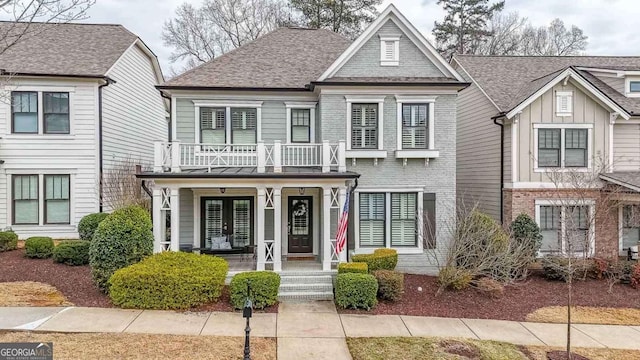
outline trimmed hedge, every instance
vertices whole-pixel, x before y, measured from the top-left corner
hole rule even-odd
[[[373,254],[359,254],[352,257],[352,262],[363,262],[368,264],[368,270],[370,273],[377,270],[394,270],[397,264],[398,258],[397,250],[393,249],[382,248],[374,250]]]
[[[67,240],[59,243],[53,250],[53,260],[58,263],[62,263],[73,266],[87,265],[89,262],[89,252],[90,242],[86,240]]]
[[[278,292],[280,285],[280,276],[276,273],[268,271],[251,271],[239,273],[234,275],[230,283],[230,296],[232,306],[236,309],[243,309],[247,295],[247,283],[250,282],[250,297],[254,308],[261,309],[273,305],[277,302]]]
[[[347,273],[358,273],[367,274],[368,272],[368,266],[366,263],[362,262],[352,262],[350,263],[339,263],[338,266],[338,274]]]
[[[228,268],[228,263],[220,257],[181,252],[163,252],[148,257],[140,262],[118,270],[109,278],[109,295],[114,305],[125,308],[148,309],[185,309],[218,300],[221,295]]]
[[[352,273],[338,274],[336,278],[335,301],[337,305],[343,308],[363,308],[369,310],[377,304],[377,298],[378,284],[376,279],[373,275]]]
[[[400,300],[404,292],[404,274],[395,271],[385,270],[377,270],[371,274],[376,278],[378,285],[378,293],[377,291],[378,298],[385,300],[394,301]]]
[[[139,206],[130,206],[115,211],[102,221],[99,225],[90,244],[89,256],[93,280],[100,289],[106,292],[108,288],[108,281],[115,271],[138,262],[152,254],[153,246],[152,224],[148,211]]]
[[[54,243],[52,238],[48,237],[30,237],[25,242],[25,256],[31,258],[38,258],[42,259],[51,257],[53,252],[54,247]]]
[[[93,236],[99,225],[109,214],[107,213],[93,213],[87,215],[82,218],[78,224],[78,230],[79,236],[81,240],[92,240]]]
[[[17,249],[18,236],[12,231],[3,231],[1,232],[0,233],[0,252],[15,250]]]

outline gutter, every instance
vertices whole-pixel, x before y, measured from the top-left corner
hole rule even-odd
[[[316,86],[397,86],[420,87],[428,86],[435,87],[453,87],[463,89],[471,85],[471,83],[465,82],[404,82],[400,81],[380,82],[370,82],[362,81],[358,82],[352,81],[321,81],[319,82],[311,82],[311,86],[312,90]]]
[[[500,127],[500,222],[504,224],[504,197],[503,193],[504,189],[504,142],[505,144],[504,137],[504,123],[499,123],[497,119],[502,118],[506,115],[503,112],[491,118],[494,124]]]
[[[99,166],[99,212],[103,212],[103,111],[102,90],[103,88],[116,83],[116,81],[108,77],[103,77],[105,83],[98,86],[98,128]]]
[[[311,89],[303,87],[298,88],[282,87],[283,88],[273,87],[235,87],[213,86],[189,86],[167,85],[157,85],[155,89],[162,90],[208,90],[213,91],[217,90],[224,91],[271,91],[302,92],[309,92]]]
[[[101,79],[105,80],[109,78],[103,75],[81,74],[60,74],[38,73],[16,72],[7,71],[4,69],[0,69],[0,76],[13,76],[36,77],[44,77],[67,78],[82,78],[97,79]]]

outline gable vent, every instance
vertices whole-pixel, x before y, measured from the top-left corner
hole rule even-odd
[[[382,66],[399,66],[399,42],[400,38],[399,36],[387,37],[388,36],[382,37],[381,35],[380,39],[381,53],[381,57],[380,61]]]

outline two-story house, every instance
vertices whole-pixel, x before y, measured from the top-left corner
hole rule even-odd
[[[536,220],[542,230],[543,242],[541,252],[566,252],[568,237],[575,228],[586,233],[588,246],[583,247],[588,256],[611,257],[626,255],[627,249],[640,241],[637,217],[640,203],[640,63],[640,57],[563,57],[473,56],[463,55],[454,57],[452,64],[472,85],[460,93],[458,105],[457,160],[458,198],[467,203],[478,202],[481,209],[508,225],[519,213],[526,213]]]
[[[153,182],[155,251],[189,249],[219,254],[256,252],[256,269],[287,270],[301,258],[327,272],[336,262],[347,260],[347,253],[365,253],[381,247],[397,249],[400,255],[398,268],[409,272],[426,272],[434,266],[424,252],[445,246],[446,232],[442,224],[453,216],[455,205],[455,163],[456,99],[458,91],[468,85],[392,4],[354,42],[328,30],[284,27],[157,86],[171,101],[171,142],[156,144],[155,170],[138,175]],[[350,202],[349,213],[348,252],[336,253],[337,224],[347,198]],[[435,232],[423,232],[423,218],[435,225]]]
[[[138,164],[150,166],[153,161],[153,140],[165,138],[167,133],[167,106],[154,86],[164,80],[156,57],[138,37],[120,25],[17,23],[0,21],[0,29],[9,42],[17,39],[16,43],[0,55],[0,228],[11,227],[22,238],[39,235],[57,238],[77,238],[77,224],[84,215],[104,210],[101,201],[101,174],[129,157]]]

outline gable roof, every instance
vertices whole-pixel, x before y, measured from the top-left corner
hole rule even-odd
[[[262,88],[285,89],[306,89],[307,84],[318,77],[348,46],[350,41],[339,34],[323,29],[311,29],[291,27],[282,27],[253,41],[186,72],[162,84],[159,88],[189,87],[216,88]]]
[[[483,91],[494,104],[500,112],[509,113],[539,92],[553,81],[559,82],[558,75],[566,71],[579,81],[584,81],[584,85],[598,96],[602,96],[616,105],[622,110],[629,114],[635,113],[640,114],[640,98],[628,98],[623,94],[614,89],[592,74],[588,69],[609,69],[640,70],[640,57],[569,56],[565,57],[535,56],[495,56],[455,55],[453,61],[461,67]]]
[[[0,54],[0,69],[9,74],[42,75],[88,77],[104,77],[126,50],[139,40],[137,36],[129,31],[121,25],[68,23],[61,24],[43,23],[18,23],[5,21],[0,23],[0,34],[15,34],[26,31],[24,36],[13,46],[9,47],[4,53]]]
[[[404,16],[393,4],[390,4],[365,30],[322,74],[317,81],[322,81],[335,75],[341,67],[345,65],[370,38],[374,36],[381,27],[388,21],[393,21],[444,75],[460,82],[464,82],[464,80],[442,56],[437,51],[415,27]]]

